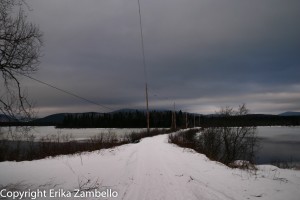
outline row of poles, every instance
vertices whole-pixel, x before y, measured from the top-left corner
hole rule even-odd
[[[176,117],[175,102],[174,104],[174,108],[172,114],[172,119],[171,128],[175,130],[177,129]],[[188,114],[189,113],[185,112],[185,128],[188,128],[189,126]],[[193,114],[193,127],[196,127],[196,114]],[[199,120],[198,124],[200,127],[200,116],[199,114],[198,120]]]

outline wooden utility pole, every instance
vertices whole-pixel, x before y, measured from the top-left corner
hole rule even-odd
[[[143,64],[145,80],[146,99],[146,106],[147,128],[147,132],[149,135],[150,131],[150,122],[148,102],[148,93],[147,80],[146,63],[145,54],[144,41],[143,36],[142,21],[141,8],[140,4],[140,0],[138,0],[138,6],[140,27],[141,44],[142,56],[143,60]]]
[[[171,120],[171,129],[175,128],[174,127],[174,111],[172,111]]]
[[[171,127],[172,129],[176,129],[176,116],[175,107],[175,103],[174,101],[174,106],[172,114],[172,122]]]
[[[147,122],[147,132],[149,135],[150,131],[150,116],[149,111],[148,96],[148,91],[147,82],[145,86],[146,88],[146,108]]]
[[[174,103],[174,129],[176,129],[176,116],[175,105],[175,101]]]
[[[186,126],[186,130],[188,127],[188,115],[187,111],[185,116]]]

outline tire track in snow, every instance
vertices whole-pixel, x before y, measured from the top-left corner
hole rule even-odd
[[[191,187],[188,187],[188,176],[180,177],[178,174],[186,174],[190,170],[184,158],[185,155],[180,152],[178,155],[178,147],[176,147],[171,144],[166,144],[167,135],[157,136],[143,139],[140,143],[136,144],[136,148],[130,155],[126,163],[130,163],[130,165],[127,164],[123,170],[123,174],[132,174],[133,181],[127,186],[125,191],[122,196],[122,199],[126,200],[139,199],[147,199],[151,200],[158,199],[188,199],[192,200],[200,197],[218,200],[219,199],[231,199],[221,194],[216,194],[212,191],[207,193],[205,185],[199,182],[193,182]],[[199,189],[203,195],[199,195]],[[132,173],[133,168],[136,170]],[[136,154],[136,157],[132,156]]]

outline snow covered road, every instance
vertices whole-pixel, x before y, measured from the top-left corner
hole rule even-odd
[[[21,162],[4,162],[0,163],[0,182],[1,188],[13,183],[15,188],[26,190],[57,188],[72,191],[79,188],[84,189],[94,188],[105,189],[109,188],[118,192],[118,197],[113,199],[140,200],[146,199],[153,200],[157,199],[168,200],[183,200],[206,199],[210,200],[227,199],[272,199],[299,200],[300,194],[300,171],[279,169],[271,166],[259,166],[259,170],[255,173],[244,171],[237,169],[231,169],[219,163],[207,159],[204,155],[196,153],[188,149],[183,149],[167,142],[167,134],[143,139],[140,143],[125,145],[111,149],[71,156],[63,156],[35,161]]]

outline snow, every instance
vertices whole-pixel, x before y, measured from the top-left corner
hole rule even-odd
[[[237,169],[231,169],[224,165],[214,161],[210,161],[206,156],[194,152],[193,150],[181,148],[167,142],[167,135],[162,135],[143,139],[140,143],[124,145],[116,148],[97,151],[70,156],[62,156],[34,161],[16,162],[4,162],[0,163],[0,189],[4,187],[8,188],[13,187],[20,190],[53,189],[63,189],[69,191],[80,188],[84,189],[95,188],[102,190],[110,189],[118,192],[118,197],[109,199],[139,200],[144,199],[186,200],[203,199],[215,200],[222,199],[238,200],[245,199],[299,200],[300,194],[300,171],[280,169],[270,165],[261,165],[256,172]],[[41,199],[53,199],[48,196]],[[91,199],[100,199],[98,198],[88,198]]]

